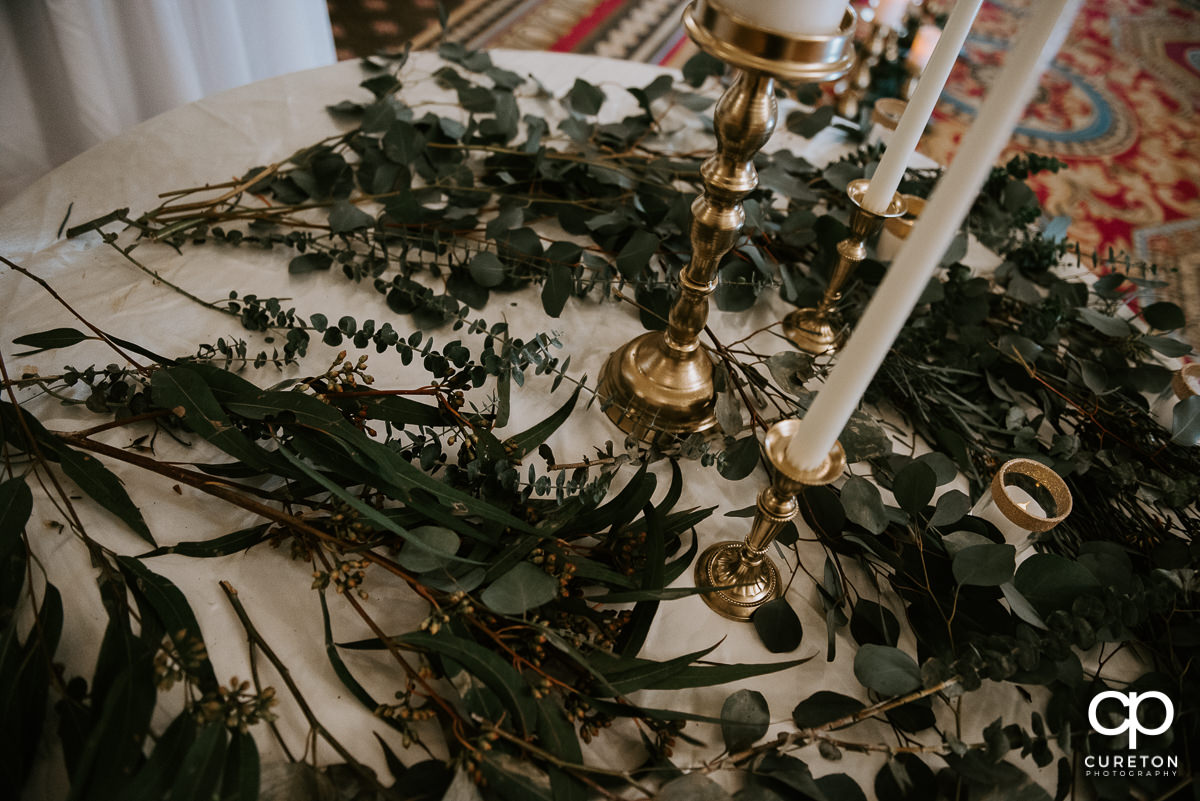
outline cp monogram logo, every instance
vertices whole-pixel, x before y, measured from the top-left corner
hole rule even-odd
[[[1088,718],[1094,730],[1103,735],[1112,736],[1129,730],[1129,749],[1137,749],[1137,734],[1157,735],[1166,731],[1173,721],[1174,715],[1173,704],[1164,693],[1156,691],[1122,693],[1110,690],[1096,694],[1088,707]],[[1126,722],[1112,728],[1102,726],[1097,716],[1098,707],[1102,701],[1112,698],[1121,703],[1128,708]],[[1163,724],[1153,729],[1144,728],[1138,718],[1138,708],[1141,702],[1148,698],[1155,699],[1163,705],[1166,714]]]

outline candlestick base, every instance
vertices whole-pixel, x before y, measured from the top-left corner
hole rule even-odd
[[[732,620],[747,621],[758,607],[769,601],[779,597],[781,584],[778,569],[769,557],[761,554],[756,565],[746,558],[746,546],[744,541],[724,541],[711,546],[702,553],[695,569],[696,586],[726,588],[705,593],[701,596],[709,607],[722,616]]]
[[[702,349],[698,348],[681,357],[669,350],[662,332],[650,332],[631,340],[611,355],[605,364],[600,377],[601,399],[610,403],[604,411],[610,420],[626,433],[645,442],[665,441],[694,432],[704,432],[716,426],[712,363]]]
[[[802,351],[815,355],[836,353],[840,348],[844,338],[839,315],[831,310],[823,311],[819,307],[799,309],[788,314],[783,321],[784,335]],[[838,328],[834,329],[835,318],[838,323]]]
[[[885,220],[903,216],[907,210],[903,196],[894,193],[888,208],[882,212],[874,212],[861,205],[869,186],[869,179],[858,179],[847,185],[847,196],[855,207],[850,223],[851,235],[837,244],[838,261],[822,299],[816,307],[803,308],[792,312],[783,321],[784,334],[800,349],[815,355],[837,352],[844,339],[843,325],[835,306],[841,296],[841,287],[855,269],[866,257],[866,243],[883,225]]]
[[[845,454],[839,442],[818,468],[799,468],[787,452],[787,445],[797,432],[800,420],[786,420],[775,424],[768,432],[763,445],[765,455],[775,470],[771,484],[759,493],[754,521],[745,540],[720,542],[707,548],[698,559],[694,574],[697,587],[718,588],[701,595],[706,604],[723,617],[739,621],[748,621],[757,608],[781,594],[781,583],[778,570],[766,553],[778,533],[798,512],[795,495],[806,486],[824,485],[836,480],[845,469]]]

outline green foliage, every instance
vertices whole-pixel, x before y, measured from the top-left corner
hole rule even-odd
[[[865,686],[885,696],[903,695],[919,687],[921,682],[920,670],[912,657],[895,647],[868,643],[859,647],[854,660],[854,670],[856,678]]]
[[[707,648],[661,660],[639,656],[660,605],[696,591],[670,585],[688,570],[707,509],[677,509],[685,478],[677,462],[665,494],[644,464],[607,498],[616,471],[648,453],[617,453],[609,442],[576,466],[557,464],[551,444],[588,389],[551,333],[525,337],[475,315],[508,293],[533,286],[551,319],[624,290],[647,328],[662,327],[689,251],[689,205],[700,184],[700,157],[672,153],[658,137],[671,106],[701,112],[712,101],[662,78],[629,90],[638,110],[615,123],[594,119],[612,96],[581,80],[561,100],[561,115],[522,115],[517,96],[541,90],[462,45],[444,42],[435,81],[458,98],[463,117],[441,116],[405,103],[403,63],[372,62],[363,97],[330,108],[358,125],[200,197],[185,192],[135,220],[123,209],[71,230],[74,235],[119,221],[170,246],[252,247],[285,250],[290,281],[351,280],[386,305],[389,321],[328,316],[236,290],[210,307],[236,318],[253,342],[224,337],[174,360],[110,337],[152,364],[146,373],[118,366],[65,368],[57,378],[20,381],[110,419],[143,418],[139,447],[159,434],[207,443],[225,460],[195,465],[209,477],[287,487],[242,497],[275,510],[268,522],[212,539],[153,549],[138,559],[95,551],[108,624],[92,681],[54,685],[50,669],[62,619],[57,590],[26,588],[29,496],[24,477],[0,483],[1,703],[10,736],[3,781],[19,788],[31,749],[47,698],[55,698],[72,798],[254,797],[258,754],[244,728],[268,717],[269,695],[219,686],[184,594],[145,564],[159,554],[216,559],[267,543],[311,565],[324,614],[324,653],[348,692],[409,744],[423,746],[418,716],[455,734],[449,760],[404,765],[383,745],[397,787],[439,798],[453,781],[487,778],[487,797],[575,799],[587,795],[581,747],[620,717],[636,718],[649,758],[633,778],[676,776],[669,750],[689,719],[719,725],[749,784],[739,797],[860,798],[863,789],[842,773],[814,779],[807,764],[761,738],[770,719],[764,698],[749,688],[733,693],[715,718],[638,706],[629,693],[745,682],[804,662],[713,665]],[[964,268],[965,236],[948,253],[841,438],[855,475],[839,487],[809,487],[799,497],[801,513],[827,555],[812,583],[826,620],[826,656],[850,646],[862,698],[817,689],[794,707],[795,743],[816,742],[824,759],[842,756],[827,724],[873,718],[904,736],[938,737],[939,775],[917,756],[897,752],[874,777],[876,798],[1042,797],[1010,750],[1051,765],[1051,740],[1068,753],[1098,748],[1079,712],[1106,676],[1085,674],[1079,655],[1096,646],[1135,642],[1172,698],[1195,698],[1195,500],[1200,494],[1200,407],[1194,397],[1175,404],[1168,430],[1151,408],[1171,377],[1161,359],[1188,356],[1180,308],[1161,299],[1129,312],[1131,292],[1161,288],[1151,273],[1109,258],[1111,273],[1091,285],[1061,279],[1054,268],[1069,250],[1062,219],[1037,227],[1041,209],[1025,178],[1062,165],[1031,154],[994,170],[964,227],[1005,259],[993,281]],[[845,185],[868,172],[881,153],[867,146],[819,168],[785,150],[755,157],[761,186],[746,199],[746,239],[722,261],[714,302],[725,311],[749,310],[766,291],[802,306],[818,298],[846,227]],[[793,351],[758,353],[716,344],[724,441],[695,438],[665,450],[732,481],[748,480],[760,460],[757,433],[774,416],[801,416],[828,364]],[[1075,510],[1020,565],[993,525],[968,513],[1001,462],[1018,455],[1046,462],[1069,483]],[[8,457],[56,471],[151,545],[147,521],[84,436],[49,433],[30,412],[0,403],[0,428]],[[362,596],[384,570],[401,575],[429,605],[419,628],[338,644],[327,599]],[[379,389],[342,353],[323,375],[259,382],[244,378],[246,368],[286,367],[318,345],[392,353],[429,374],[421,386]],[[955,737],[958,707],[993,683],[1043,685],[1050,700],[1043,709],[988,726],[981,744]],[[382,650],[439,683],[446,704],[420,704],[410,687],[382,704],[364,690],[343,651]],[[574,390],[552,415],[521,432],[505,434],[513,395],[536,375]],[[804,634],[793,608],[782,598],[758,609],[752,623],[768,651],[794,652]],[[185,688],[184,712],[162,729],[152,726],[158,665]],[[841,313],[855,325],[883,268],[869,261],[844,291]],[[95,338],[68,327],[17,336],[29,355]],[[660,797],[726,797],[692,773],[664,784]],[[698,55],[683,70],[693,89],[724,70],[714,58]],[[1172,736],[1184,744],[1198,737],[1195,710],[1182,705]],[[352,762],[320,772],[296,765],[301,780],[333,782],[341,768],[371,786]],[[891,430],[896,419],[933,451],[914,458]],[[13,610],[28,598],[39,626],[18,637]],[[827,110],[787,121],[806,137],[827,124]],[[911,171],[902,190],[927,195],[937,173]],[[786,549],[799,541],[793,526],[776,541]],[[1124,798],[1133,782],[1103,789]]]
[[[721,709],[721,727],[726,749],[731,752],[738,752],[750,746],[765,734],[770,724],[770,716],[768,706],[762,694],[752,690],[740,690],[727,697]]]
[[[786,599],[781,597],[767,602],[754,611],[751,620],[760,638],[769,651],[776,653],[785,653],[795,650],[801,644],[803,633],[801,621]]]

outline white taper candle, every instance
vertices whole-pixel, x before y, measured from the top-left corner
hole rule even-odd
[[[924,210],[864,312],[824,386],[819,391],[788,448],[788,457],[797,469],[815,469],[825,460],[904,324],[1010,138],[1045,69],[1065,39],[1082,0],[1045,0],[1035,6],[1018,40],[989,91],[977,118],[963,139],[952,164],[936,186]]]
[[[887,209],[921,137],[982,3],[982,0],[959,0],[954,7],[896,130],[891,138],[863,199],[863,205],[867,210],[879,213]]]
[[[847,0],[708,0],[712,5],[719,6],[733,16],[757,27],[788,35],[822,35],[835,33],[839,28],[847,8]]]

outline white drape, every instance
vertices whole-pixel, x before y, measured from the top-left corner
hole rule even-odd
[[[287,72],[333,63],[336,58],[325,0],[1,0],[0,5],[0,206],[45,172],[90,147],[158,113],[218,91]]]

